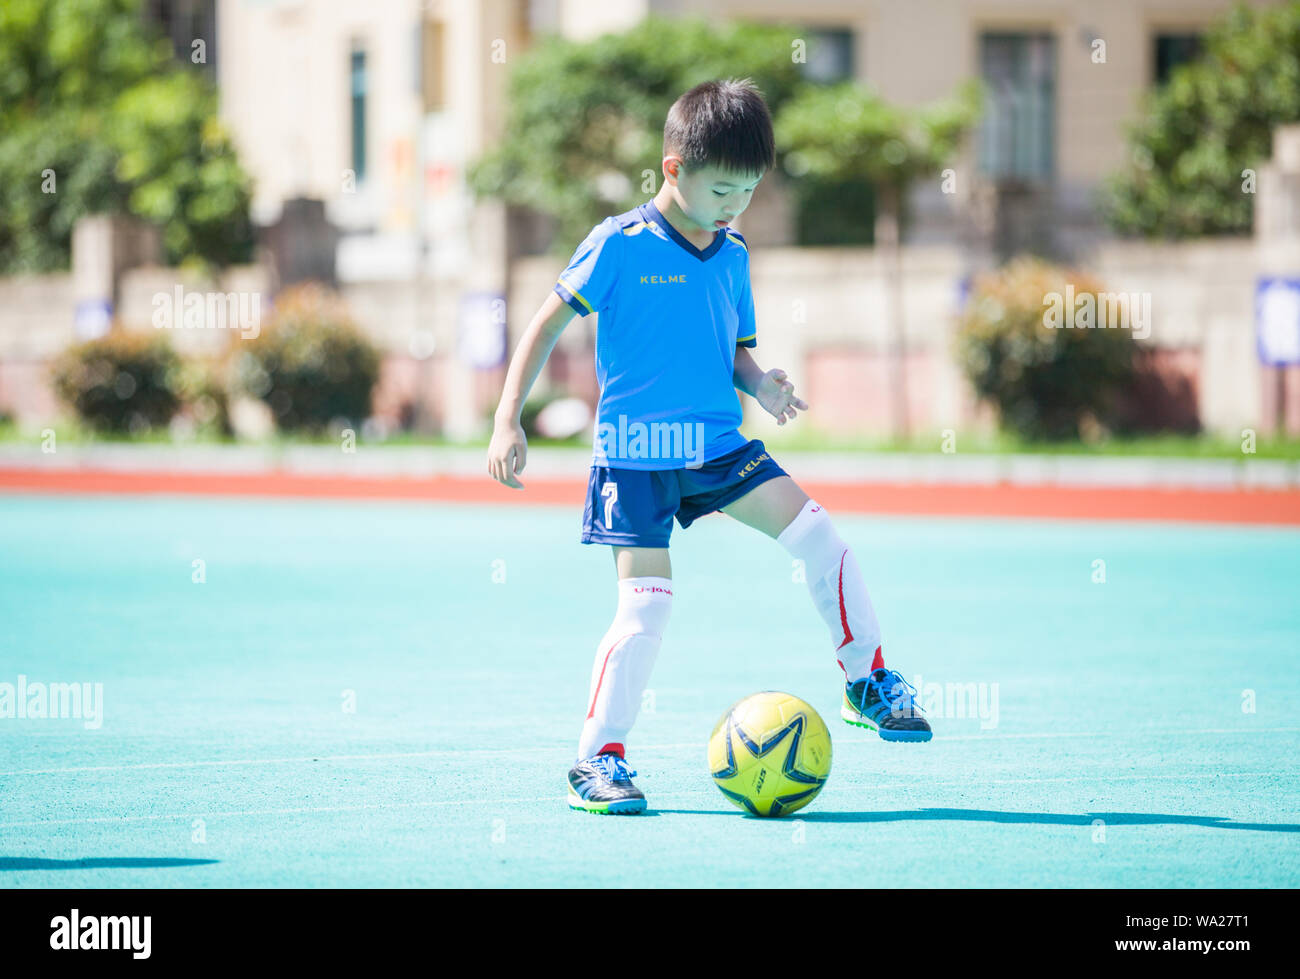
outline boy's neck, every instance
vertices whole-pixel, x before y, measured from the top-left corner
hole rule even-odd
[[[688,220],[686,216],[677,205],[671,193],[669,185],[665,184],[652,201],[668,223],[682,236],[702,250],[712,243],[718,232],[701,230]]]

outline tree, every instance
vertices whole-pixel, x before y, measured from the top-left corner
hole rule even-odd
[[[252,231],[248,216],[249,182],[236,159],[232,144],[217,119],[216,93],[206,78],[173,62],[168,42],[150,34],[140,12],[141,0],[6,0],[0,7],[0,272],[43,271],[68,266],[73,223],[83,214],[113,212],[132,214],[160,225],[168,261],[222,264],[251,257]]]
[[[557,248],[571,247],[607,215],[631,209],[659,187],[665,110],[678,96],[706,79],[747,75],[760,87],[774,116],[802,82],[792,55],[792,41],[799,33],[789,28],[740,23],[709,24],[702,21],[648,17],[633,30],[577,44],[554,36],[541,42],[516,64],[509,82],[509,111],[503,143],[470,166],[469,183],[475,192],[552,215],[558,220]]]
[[[1204,235],[1249,233],[1252,221],[1252,195],[1243,192],[1244,171],[1258,167],[1270,157],[1272,133],[1278,125],[1300,121],[1300,1],[1260,8],[1236,6],[1208,33],[1203,56],[1174,70],[1166,85],[1146,96],[1141,119],[1129,130],[1130,164],[1107,183],[1107,221],[1118,231],[1145,236],[1175,238]]]
[[[971,83],[953,97],[916,110],[906,110],[886,104],[868,89],[850,82],[826,88],[808,88],[783,109],[775,124],[778,144],[787,154],[787,170],[833,181],[859,181],[874,187],[877,203],[875,245],[884,249],[888,267],[888,306],[894,341],[893,394],[895,431],[906,436],[909,429],[904,361],[905,349],[900,233],[901,211],[909,187],[916,179],[937,173],[952,158],[979,111],[979,88]]]

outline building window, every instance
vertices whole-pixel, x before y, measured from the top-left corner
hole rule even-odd
[[[1156,85],[1164,85],[1174,68],[1194,60],[1199,57],[1203,49],[1203,40],[1201,35],[1192,33],[1182,34],[1158,34],[1154,40],[1154,80]]]
[[[831,84],[852,79],[854,75],[854,48],[852,31],[847,29],[808,29],[801,33],[807,45],[806,54],[807,62],[799,66],[805,78],[816,83]]]
[[[351,129],[351,167],[358,183],[366,177],[366,103],[368,83],[365,51],[353,48],[350,57]]]
[[[142,7],[142,14],[147,21],[152,21],[170,41],[175,58],[184,64],[192,65],[214,77],[216,73],[216,0],[146,0]],[[196,41],[203,41],[202,49],[196,46]],[[203,60],[195,60],[201,50]]]
[[[988,33],[981,37],[980,54],[981,74],[988,93],[985,114],[980,125],[979,156],[981,170],[992,177],[1037,180],[1050,179],[1054,172],[1055,116],[1055,41],[1051,35]]]

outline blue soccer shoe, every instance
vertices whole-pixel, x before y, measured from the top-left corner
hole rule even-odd
[[[568,773],[568,800],[571,808],[593,813],[617,815],[643,813],[647,805],[644,795],[630,780],[638,773],[631,770],[625,760],[617,754],[603,753],[577,763]]]
[[[931,740],[933,735],[929,724],[921,715],[922,709],[914,703],[915,689],[896,671],[882,669],[874,670],[868,677],[846,685],[841,711],[841,718],[849,724],[877,731],[883,740],[899,742],[923,742]]]

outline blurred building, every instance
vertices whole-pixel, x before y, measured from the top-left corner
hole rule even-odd
[[[348,233],[339,251],[341,278],[408,277],[421,265],[434,277],[461,273],[471,265],[472,234],[485,215],[471,212],[462,187],[464,165],[500,135],[505,117],[504,92],[510,59],[544,32],[580,40],[634,28],[648,14],[731,17],[791,24],[808,44],[808,76],[824,83],[853,78],[870,84],[888,100],[909,106],[948,96],[968,77],[983,78],[991,98],[962,184],[994,196],[978,203],[993,221],[999,252],[1010,253],[1032,245],[1064,253],[1097,229],[1093,199],[1099,179],[1124,161],[1123,125],[1133,117],[1141,95],[1198,52],[1205,27],[1231,5],[1229,0],[1064,0],[995,4],[972,0],[911,0],[905,3],[848,0],[377,0],[364,4],[272,0],[217,0],[219,38],[238,38],[219,62],[223,115],[237,135],[244,163],[257,177],[256,217],[270,221],[286,198],[312,197],[326,201],[330,218]],[[914,241],[937,240],[952,233],[952,210],[936,184],[921,194],[919,219],[909,229]],[[792,219],[761,229],[768,244],[797,243]]]
[[[631,29],[645,14],[692,14],[794,25],[807,42],[807,75],[824,83],[853,79],[869,84],[887,101],[912,106],[947,97],[966,79],[981,78],[989,97],[985,116],[956,188],[962,209],[956,213],[936,182],[915,191],[907,241],[948,241],[962,226],[976,233],[977,243],[1001,258],[1027,248],[1058,255],[1074,255],[1096,241],[1099,232],[1094,197],[1100,180],[1124,161],[1123,127],[1134,117],[1141,95],[1164,80],[1175,66],[1196,56],[1207,25],[1233,5],[1231,0],[1029,0],[997,3],[973,0],[543,0],[530,7],[563,36],[589,39],[607,31]],[[759,243],[800,243],[790,220],[785,227],[764,227]]]
[[[1101,178],[1123,162],[1123,128],[1148,90],[1196,52],[1206,26],[1230,6],[1229,0],[1046,0],[995,5],[977,0],[913,0],[907,3],[824,0],[377,0],[364,4],[271,0],[216,0],[222,113],[256,182],[255,217],[264,224],[277,220],[287,199],[318,198],[341,235],[336,252],[336,276],[361,317],[384,339],[390,356],[381,401],[390,414],[459,436],[482,430],[505,373],[499,363],[545,294],[545,275],[530,276],[519,252],[538,251],[538,225],[496,203],[474,203],[465,187],[465,165],[502,134],[509,61],[545,32],[580,40],[634,28],[648,14],[747,18],[794,25],[807,43],[809,76],[824,83],[852,78],[869,83],[891,102],[918,104],[949,95],[967,77],[983,78],[990,96],[985,119],[957,175],[957,194],[943,195],[937,181],[915,190],[909,227],[909,313],[950,318],[955,291],[971,272],[1026,249],[1073,258],[1102,240],[1093,199]],[[864,370],[873,375],[870,329],[855,338],[830,325],[821,335],[771,347],[831,389]],[[760,249],[817,243],[801,229],[786,186],[771,180],[740,224]],[[918,418],[969,417],[957,377],[917,350]],[[587,324],[562,341],[543,380],[594,398]],[[843,254],[827,267],[863,268]],[[768,287],[769,308],[790,303]],[[499,312],[504,301],[509,330],[502,342]]]

